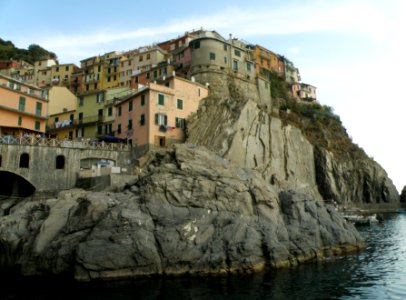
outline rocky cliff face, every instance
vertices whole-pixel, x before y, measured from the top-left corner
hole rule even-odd
[[[209,81],[212,88],[211,97],[203,101],[199,110],[188,123],[188,142],[204,146],[243,167],[255,169],[261,173],[266,182],[277,185],[283,189],[293,189],[311,195],[316,198],[328,200],[334,200],[346,207],[355,207],[387,209],[392,209],[399,206],[399,198],[397,190],[383,169],[354,145],[349,148],[348,153],[337,155],[327,147],[336,142],[334,132],[336,128],[325,128],[315,133],[323,136],[326,146],[320,145],[306,137],[305,129],[300,129],[279,116],[278,107],[271,103],[271,99],[266,100],[260,97],[260,93],[254,89],[255,85],[219,74],[198,78],[203,81]],[[346,135],[345,130],[340,129],[342,135]]]
[[[290,190],[283,191],[265,182],[257,171],[244,169],[204,149],[179,144],[174,150],[158,154],[145,171],[131,182],[127,183],[121,192],[100,192],[96,193],[74,190],[61,193],[58,199],[33,202],[23,202],[12,208],[9,215],[0,218],[0,264],[13,266],[20,265],[23,275],[72,273],[77,280],[112,279],[155,274],[200,274],[257,271],[267,266],[278,267],[341,253],[361,247],[363,242],[353,226],[349,224],[333,209],[305,194]]]

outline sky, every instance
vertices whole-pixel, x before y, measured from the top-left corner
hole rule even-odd
[[[399,191],[406,185],[406,160],[404,131],[405,127],[406,89],[405,79],[406,63],[406,0],[278,0],[188,1],[142,1],[124,0],[116,2],[86,0],[54,1],[0,0],[0,37],[5,40],[11,40],[17,47],[26,48],[31,44],[37,44],[57,54],[59,62],[80,64],[80,60],[106,52],[128,50],[177,37],[194,29],[215,30],[227,38],[231,34],[235,37],[254,44],[259,44],[290,59],[300,71],[302,81],[316,86],[318,100],[321,104],[331,106],[339,116],[352,139],[385,169]]]

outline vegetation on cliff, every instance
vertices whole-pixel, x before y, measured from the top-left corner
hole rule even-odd
[[[45,59],[57,59],[56,54],[47,50],[36,44],[32,44],[26,49],[17,48],[11,41],[6,41],[0,38],[0,60],[18,59],[23,60],[29,63],[33,64],[35,61]]]
[[[313,145],[329,151],[340,156],[349,155],[354,158],[366,156],[365,151],[355,144],[349,136],[338,115],[334,114],[332,107],[315,103],[299,102],[291,96],[289,84],[274,73],[271,79],[271,88],[272,96],[279,107],[279,117],[286,123],[291,124],[301,129],[302,132],[311,143]]]

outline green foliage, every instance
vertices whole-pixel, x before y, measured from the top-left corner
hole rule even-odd
[[[338,115],[335,115],[332,107],[315,103],[307,103],[299,102],[289,97],[281,99],[280,98],[279,115],[284,122],[295,126],[301,129],[303,133],[314,146],[322,148],[344,157],[349,155],[354,158],[360,157],[365,155],[364,151],[352,142],[351,138],[348,135]]]
[[[57,59],[55,53],[48,51],[40,46],[35,44],[29,45],[28,49],[24,49],[16,48],[14,44],[10,41],[5,41],[0,38],[0,60],[20,59],[32,64],[36,61],[44,59]]]

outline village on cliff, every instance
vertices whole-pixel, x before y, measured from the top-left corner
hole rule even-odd
[[[210,95],[210,87],[208,83],[199,81],[194,75],[207,72],[224,73],[242,80],[256,83],[260,82],[270,91],[271,75],[278,76],[289,85],[292,97],[298,101],[316,102],[316,88],[309,84],[302,83],[298,68],[289,60],[257,44],[252,44],[230,36],[227,40],[216,31],[194,30],[176,38],[124,52],[114,51],[81,60],[79,67],[72,63],[60,64],[54,59],[37,60],[33,65],[22,60],[14,60],[0,61],[0,112],[2,116],[0,123],[0,136],[6,136],[10,139],[30,135],[45,135],[52,138],[73,140],[96,139],[112,142],[124,141],[143,149],[153,147],[164,147],[185,140],[185,120],[198,109],[200,100]]]

